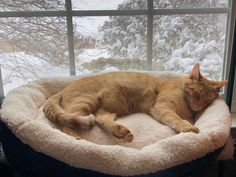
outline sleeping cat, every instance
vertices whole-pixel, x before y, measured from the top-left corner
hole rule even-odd
[[[217,98],[221,87],[227,83],[227,81],[212,81],[205,78],[200,74],[199,64],[195,64],[189,76],[182,77],[171,80],[158,79],[152,76],[146,74],[135,72],[116,72],[101,74],[80,79],[66,86],[63,90],[49,98],[46,102],[43,110],[48,119],[60,127],[63,132],[80,139],[77,128],[88,129],[96,123],[106,131],[118,138],[122,139],[126,142],[131,142],[133,139],[133,135],[126,127],[115,122],[117,118],[134,113],[145,113],[151,116],[158,121],[172,128],[177,132],[192,132],[199,133],[198,127],[193,126],[193,118],[196,112],[201,111],[207,107],[211,102]]]

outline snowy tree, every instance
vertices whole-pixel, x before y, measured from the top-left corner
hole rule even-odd
[[[68,65],[67,33],[66,18],[64,17],[28,17],[24,18],[20,17],[18,18],[7,18],[1,19],[0,28],[1,40],[9,44],[12,48],[12,52],[17,51],[23,51],[28,54],[46,61],[52,65]],[[65,5],[63,0],[53,0],[49,1],[41,0],[35,0],[31,1],[25,0],[2,0],[0,4],[0,10],[17,11],[28,11],[65,10]],[[76,30],[74,31],[75,51],[76,56],[83,51],[83,46],[91,45],[91,39],[85,37],[80,34]]]
[[[53,70],[61,70],[57,68],[62,68],[66,69],[66,73],[69,73],[68,69],[69,65],[68,51],[67,34],[66,17],[12,17],[10,18],[1,18],[0,21],[0,55],[1,57],[0,62],[3,73],[3,80],[5,85],[10,85],[17,80],[22,84],[21,79],[25,82],[40,77],[38,76],[46,75],[48,69],[52,70],[51,74],[60,74],[64,73],[53,72]],[[65,10],[65,1],[63,0],[20,0],[1,0],[0,7],[0,11],[42,11],[42,14],[44,11]],[[92,45],[93,41],[90,37],[85,37],[75,30],[74,33],[75,55],[79,55],[87,47]],[[79,28],[79,26],[75,24],[74,28]]]
[[[63,0],[26,0],[1,0],[0,6],[0,10],[3,11],[34,11],[57,10],[61,10],[65,8],[64,3],[66,2]]]
[[[214,14],[210,15],[206,14],[207,15],[176,15],[154,16],[153,42],[154,46],[153,51],[153,69],[162,69],[180,72],[188,72],[188,70],[185,66],[190,63],[187,62],[190,58],[192,62],[190,66],[197,62],[201,63],[202,66],[205,66],[204,72],[210,77],[216,78],[220,78],[222,69],[224,52],[224,45],[226,21],[226,15],[218,15]],[[110,17],[110,20],[106,22],[102,28],[104,35],[104,43],[108,49],[113,58],[139,58],[146,59],[146,16],[139,16],[125,17],[121,16],[119,17]],[[182,0],[184,1],[174,0],[158,0],[154,2],[154,7],[159,8],[182,8],[211,7],[223,7],[227,6],[226,1],[211,0],[207,1],[203,0],[196,1]],[[132,1],[124,1],[119,7],[119,9],[144,9],[146,5],[143,0],[134,0]],[[210,66],[212,66],[212,62],[221,67],[215,67],[210,70]],[[178,52],[178,58],[176,56]]]
[[[114,58],[146,58],[146,31],[147,22],[146,17],[142,16],[111,16],[108,21],[106,21],[101,29],[104,35],[103,37],[103,41],[110,54]],[[126,1],[118,6],[118,10],[127,9],[142,9],[146,7],[146,1],[140,0],[136,1],[132,0],[133,1]]]
[[[66,29],[66,24],[65,19],[58,17],[44,17],[40,18],[7,18],[1,19],[0,27],[1,31],[1,40],[4,40],[10,47],[11,45],[12,52],[19,51],[23,51],[31,55],[45,60],[52,64],[62,64],[66,63],[67,56]],[[4,11],[43,11],[48,10],[63,9],[64,7],[63,1],[51,0],[53,1],[38,0],[40,1],[35,0],[31,1],[25,0],[2,0],[0,4],[0,9]]]
[[[20,85],[43,76],[56,75],[69,75],[69,62],[68,51],[66,17],[10,17],[8,18],[0,18],[0,64],[2,73],[4,89],[5,93],[14,88]],[[44,11],[65,10],[65,1],[63,0],[1,0],[0,7],[0,11],[40,11],[44,14]],[[77,56],[82,53],[84,49],[92,46],[94,41],[91,37],[85,36],[79,33],[78,30],[74,30],[75,55]],[[74,24],[74,29],[80,28],[79,24]]]
[[[44,18],[13,18],[1,19],[0,27],[2,31],[2,40],[5,40],[7,44],[11,47],[12,52],[24,52],[28,54],[42,59],[54,65],[67,63],[67,41],[65,23],[64,19],[55,17],[46,17]]]

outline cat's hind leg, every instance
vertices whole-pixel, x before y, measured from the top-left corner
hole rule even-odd
[[[68,120],[73,128],[88,129],[90,129],[95,123],[95,118],[96,120],[94,113],[98,108],[99,102],[98,104],[98,99],[94,96],[95,97],[89,96],[84,95],[79,97],[78,96],[77,100],[68,104],[65,110],[66,111],[66,115],[68,115]]]
[[[78,113],[70,113],[66,114],[67,123],[63,125],[60,126],[62,131],[67,134],[74,137],[79,140],[81,138],[79,134],[78,129],[82,129],[87,130],[91,128],[95,123],[95,116],[92,114],[83,116]]]
[[[62,127],[61,130],[65,133],[76,138],[77,140],[81,139],[80,135],[79,135],[78,131],[75,130],[75,129],[68,127]]]
[[[124,126],[115,122],[116,118],[117,120],[117,116],[115,113],[111,113],[106,111],[102,109],[99,109],[96,113],[96,121],[99,126],[103,128],[106,132],[110,133],[114,136],[120,139],[123,139],[124,142],[132,142],[133,138],[133,134]]]
[[[94,126],[96,122],[95,119],[96,119],[95,115],[91,113],[87,113],[83,112],[82,108],[80,111],[78,108],[78,111],[72,113],[68,113],[65,115],[69,116],[67,118],[69,123],[69,127],[73,128],[77,128],[85,130],[88,130]]]
[[[61,130],[65,133],[76,138],[77,139],[81,139],[78,130],[79,129],[87,130],[93,127],[93,124],[94,126],[96,122],[95,119],[95,115],[93,114],[92,113],[91,105],[87,103],[83,102],[78,102],[76,103],[75,103],[68,109],[65,111],[67,112],[62,115],[63,117],[63,122],[65,123],[61,123]]]

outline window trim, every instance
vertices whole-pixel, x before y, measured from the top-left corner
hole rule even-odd
[[[235,36],[234,32],[236,16],[236,1],[234,0],[232,0],[230,6],[228,7],[231,7],[230,13],[228,14],[227,29],[226,34],[227,34],[226,38],[225,49],[225,57],[226,59],[224,63],[224,69],[223,67],[224,74],[224,78],[228,79],[229,77],[230,65],[232,57],[233,40],[234,34]],[[232,100],[227,100],[231,102],[230,105],[231,112],[235,114],[236,113],[236,92],[235,89],[232,90],[234,92],[232,93],[231,98],[227,98]],[[226,94],[226,92],[228,89],[228,85],[225,86],[225,91],[223,95],[224,100],[226,100],[227,92]],[[234,83],[234,89],[235,87],[236,89],[236,78],[235,76]],[[234,94],[235,96],[233,96]]]
[[[67,16],[66,14],[67,30],[67,36],[68,44],[69,58],[70,74],[71,75],[76,75],[75,61],[74,44],[74,39],[73,28],[73,24],[72,7],[71,0],[66,0],[66,8]]]
[[[2,75],[1,68],[1,64],[0,66],[0,107],[1,109],[1,105],[4,98],[4,93],[3,86]]]
[[[150,11],[153,11],[152,15],[165,15],[194,14],[227,14],[231,11],[229,7],[227,8],[200,8],[188,9],[184,8],[178,9],[154,9],[152,8],[144,10],[72,10],[70,7],[68,10],[52,11],[0,11],[0,18],[15,17],[66,17],[69,11],[72,16],[127,16],[144,15],[148,15]],[[154,0],[147,0],[151,2]],[[67,0],[65,1],[69,1],[71,0]]]

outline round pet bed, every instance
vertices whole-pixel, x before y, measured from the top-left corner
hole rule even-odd
[[[221,98],[216,99],[200,116],[199,114],[195,124],[200,130],[200,134],[190,133],[181,133],[177,134],[170,128],[159,123],[150,117],[144,114],[134,114],[117,120],[119,123],[124,125],[130,129],[134,135],[134,139],[132,143],[125,143],[107,134],[97,126],[93,127],[90,131],[80,131],[83,140],[78,140],[60,131],[50,122],[45,117],[42,111],[43,104],[47,98],[64,88],[67,84],[79,78],[80,77],[60,77],[58,78],[46,78],[35,81],[11,91],[4,100],[1,111],[1,119],[4,124],[3,128],[11,138],[3,140],[3,145],[10,147],[9,142],[12,139],[17,147],[21,147],[23,152],[20,156],[27,156],[26,152],[34,152],[31,158],[31,162],[41,158],[52,159],[52,161],[48,160],[50,165],[70,165],[71,170],[79,169],[81,174],[86,173],[94,174],[102,176],[113,175],[130,176],[155,173],[159,172],[161,174],[165,169],[169,169],[173,171],[174,167],[179,167],[183,164],[197,159],[201,160],[203,156],[207,155],[212,158],[219,153],[219,149],[225,145],[229,136],[231,121],[231,117],[227,106]],[[172,78],[180,76],[172,73],[159,73],[155,72],[150,74],[160,78]],[[6,156],[11,160],[11,156],[6,147]],[[9,128],[13,134],[9,133]],[[45,159],[41,161],[46,163]],[[22,142],[27,145],[20,144]],[[44,153],[46,156],[42,157]]]

